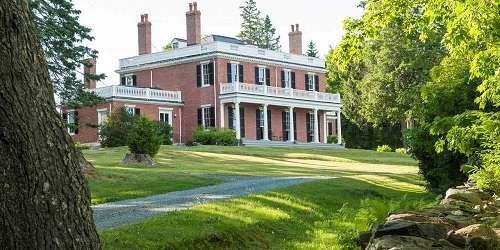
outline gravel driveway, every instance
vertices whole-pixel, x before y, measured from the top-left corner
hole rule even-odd
[[[102,204],[93,206],[93,210],[95,223],[98,230],[108,229],[131,223],[138,222],[148,217],[171,211],[185,209],[197,205],[235,197],[247,195],[252,193],[261,192],[322,179],[328,179],[333,177],[315,177],[310,176],[306,177],[302,176],[296,177],[251,177],[234,176],[230,177],[224,177],[228,182],[216,185],[175,192],[135,199],[126,200]]]

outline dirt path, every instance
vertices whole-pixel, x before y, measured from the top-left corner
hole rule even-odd
[[[297,176],[299,177],[247,177],[235,176],[233,177],[225,177],[229,182],[216,185],[169,193],[141,198],[120,201],[96,205],[92,207],[94,214],[94,219],[98,230],[108,229],[131,223],[138,222],[148,217],[175,210],[187,209],[193,206],[225,199],[248,195],[254,193],[267,191],[273,189],[286,187],[312,181],[331,178],[331,177]]]

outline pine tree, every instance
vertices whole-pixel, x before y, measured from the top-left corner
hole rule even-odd
[[[91,30],[78,22],[79,20],[80,11],[75,9],[73,3],[68,0],[29,0],[32,17],[48,63],[50,78],[55,93],[66,106],[74,107],[94,105],[102,99],[84,90],[85,86],[84,83],[78,76],[82,74],[81,69],[86,58],[96,58],[98,52],[84,45],[82,45],[94,39],[90,34]],[[102,75],[88,75],[90,79],[101,80],[106,76]]]
[[[281,49],[280,40],[280,36],[276,36],[276,29],[273,25],[269,16],[267,14],[262,23],[262,42],[259,47],[276,51]]]
[[[238,36],[241,40],[257,46],[262,43],[261,39],[262,27],[262,22],[260,17],[261,13],[257,8],[255,0],[247,0],[244,6],[240,6],[241,12],[240,16],[242,17],[241,30]]]
[[[312,57],[318,57],[318,53],[319,53],[316,47],[316,44],[312,41],[310,41],[308,45],[307,56]]]

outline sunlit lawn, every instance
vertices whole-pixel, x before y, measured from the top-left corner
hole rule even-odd
[[[137,197],[215,183],[220,180],[207,177],[222,175],[288,176],[295,175],[311,175],[336,176],[341,178],[310,183],[246,197],[196,207],[189,210],[171,213],[149,219],[144,222],[101,233],[105,248],[114,249],[272,249],[342,249],[351,244],[357,231],[367,229],[370,223],[342,219],[345,213],[338,210],[352,210],[353,216],[360,211],[358,207],[362,199],[380,203],[381,217],[387,215],[384,206],[407,196],[407,203],[412,204],[415,200],[428,197],[417,174],[416,162],[410,158],[396,153],[381,153],[363,150],[263,148],[209,147],[184,147],[168,146],[162,148],[156,159],[159,164],[155,168],[135,167],[125,167],[118,164],[126,152],[126,148],[85,151],[86,157],[97,166],[97,177],[90,178],[92,195],[95,202],[125,198],[130,195]]]

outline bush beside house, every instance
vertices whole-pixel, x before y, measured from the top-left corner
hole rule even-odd
[[[230,146],[234,146],[238,144],[235,131],[231,129],[222,129],[210,128],[206,129],[202,128],[198,128],[193,134],[193,141],[200,144],[205,145],[211,145]]]

